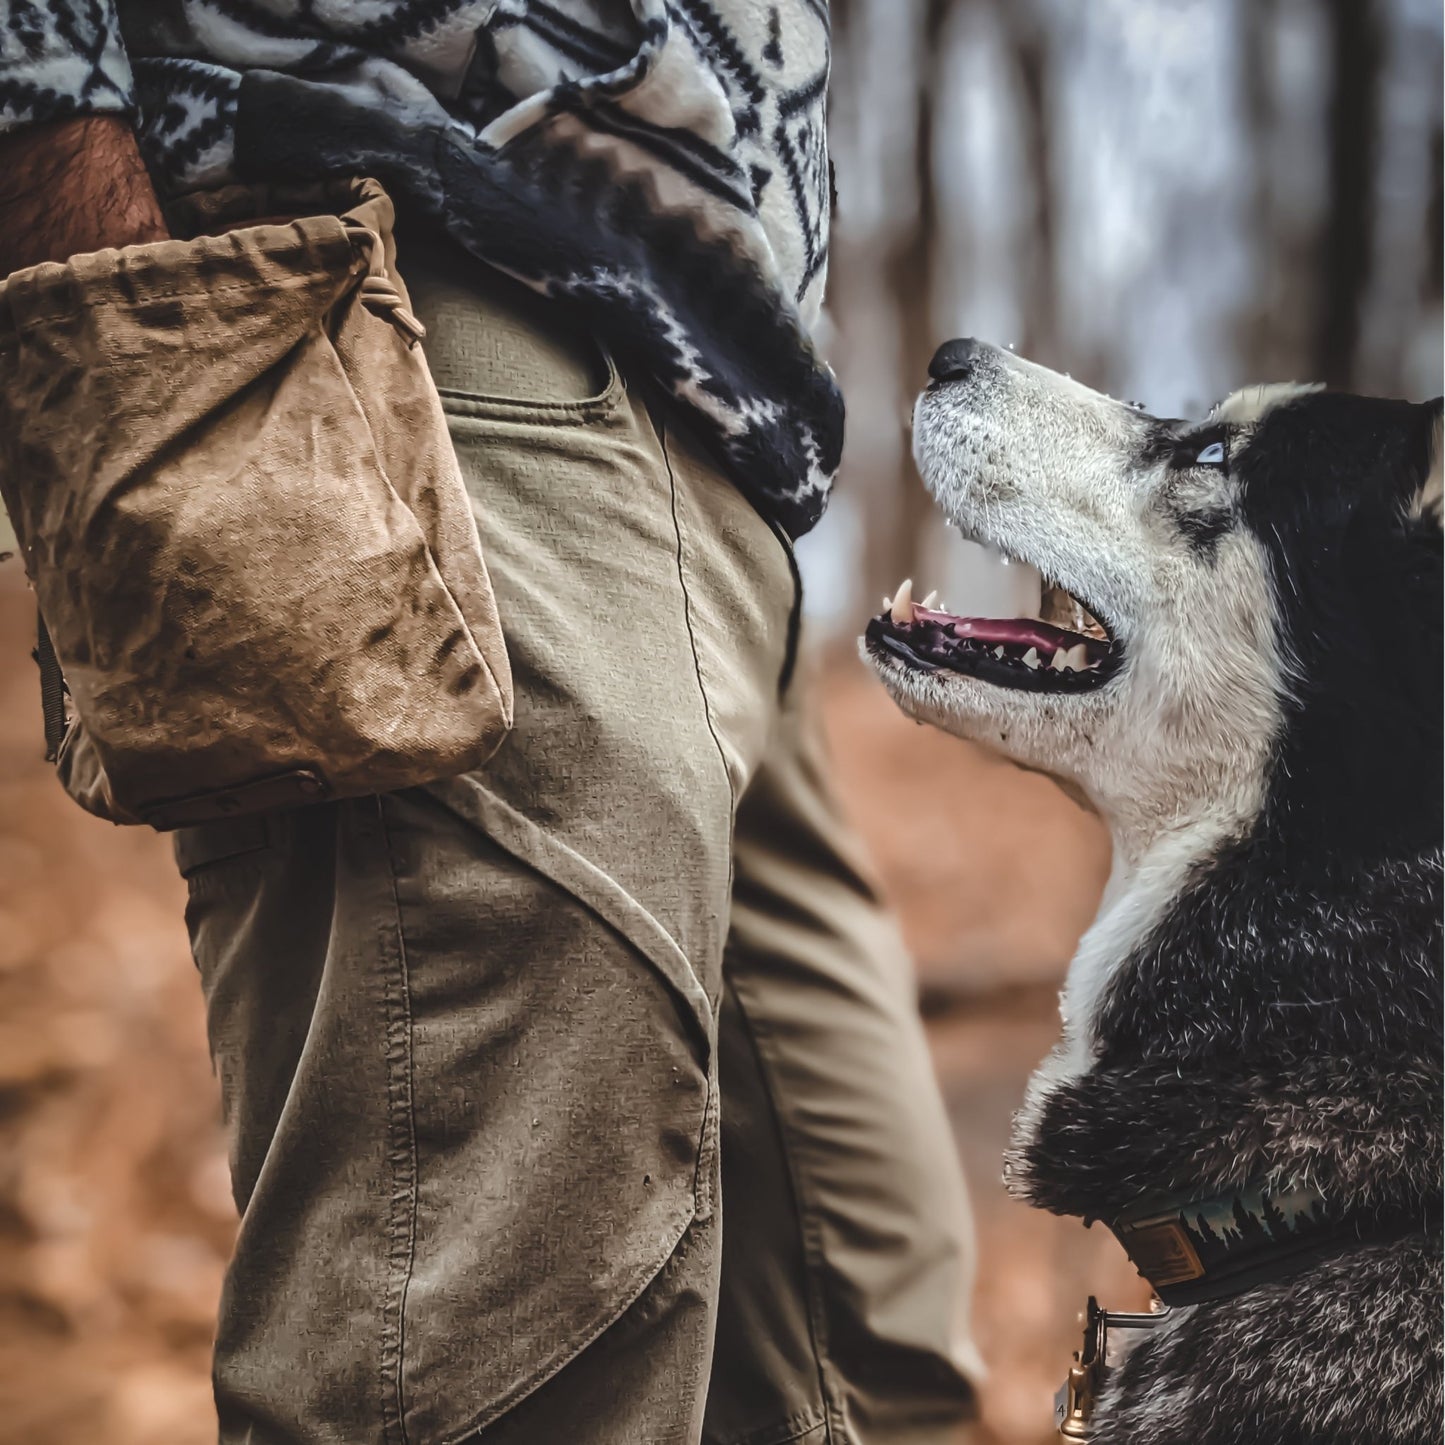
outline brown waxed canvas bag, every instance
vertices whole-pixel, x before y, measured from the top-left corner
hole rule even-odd
[[[16,273],[0,284],[0,484],[44,622],[70,698],[56,760],[63,785],[86,809],[115,821],[169,828],[329,797],[388,791],[481,766],[512,724],[512,685],[506,649],[470,505],[395,263],[391,203],[375,181],[352,181],[290,194],[241,186],[190,200],[178,231],[196,237],[86,255]]]

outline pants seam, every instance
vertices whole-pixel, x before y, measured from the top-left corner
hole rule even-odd
[[[721,1445],[796,1445],[821,1429],[827,1430],[828,1422],[825,1406],[823,1414],[810,1410],[794,1416],[778,1425],[773,1425],[750,1431],[746,1434],[726,1441]],[[779,1430],[786,1432],[781,1434],[773,1433]]]
[[[664,425],[659,418],[658,429],[664,463],[668,473],[671,509],[677,545],[676,549],[677,571],[683,602],[683,618],[688,637],[699,694],[708,731],[713,740],[730,794],[732,794],[732,782],[725,751],[713,720],[711,707],[702,673],[702,666],[692,616],[692,604],[686,578],[683,527],[680,511],[678,485],[672,464]],[[732,883],[732,866],[730,862],[729,873],[729,895]]]
[[[704,1061],[712,1055],[714,1009],[689,958],[663,924],[606,871],[485,786],[476,775],[468,775],[425,786],[430,795],[469,826],[476,829],[515,860],[550,881],[626,942],[658,975],[677,997]]]
[[[692,617],[692,604],[686,578],[684,532],[677,480],[671,459],[664,421],[659,415],[655,420],[662,456],[668,475],[672,516],[677,544],[676,556],[678,576],[683,605],[683,619],[687,633],[697,686],[706,724],[716,750],[730,801],[730,829],[738,806],[726,753],[714,722]],[[712,1146],[716,1140],[718,1104],[715,1098],[717,1090],[710,1076],[708,1106],[703,1139],[700,1149],[695,1197],[700,1218],[709,1218],[715,1205],[711,1163]],[[735,877],[735,851],[729,847],[726,897],[731,898]]]
[[[621,1319],[667,1265],[682,1242],[696,1215],[690,1213],[684,1218],[680,1214],[671,1227],[675,1230],[660,1258],[642,1267],[628,1284],[619,1291],[620,1302],[596,1323],[594,1327],[569,1345],[565,1351],[545,1362],[470,1421],[445,1437],[441,1445],[472,1445],[484,1430],[553,1378],[569,1363],[578,1357]]]
[[[408,963],[390,836],[386,823],[384,797],[373,800],[385,857],[394,931],[394,968],[384,983],[386,1014],[386,1058],[388,1081],[388,1159],[392,1174],[389,1228],[388,1290],[384,1307],[381,1368],[384,1436],[389,1443],[408,1445],[404,1386],[405,1310],[414,1265],[417,1217],[418,1175]]]
[[[796,1207],[803,1249],[810,1338],[817,1372],[828,1442],[846,1441],[845,1423],[835,1407],[828,1363],[826,1310],[821,1283],[825,1262],[816,1217],[797,1167],[798,1141],[778,1105],[776,1092],[761,1041],[768,1031],[767,1026],[752,1017],[734,980],[728,979],[725,986],[732,991],[747,1038],[758,1064],[759,1074],[772,1118],[782,1145],[782,1151]]]
[[[765,517],[785,555],[793,582],[793,600],[789,611],[788,630],[784,662],[778,680],[778,697],[781,703],[787,700],[796,671],[800,647],[803,615],[804,589],[803,577],[792,541],[782,526],[770,517]]]

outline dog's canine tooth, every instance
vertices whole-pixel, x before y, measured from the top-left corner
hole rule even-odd
[[[900,586],[890,606],[891,620],[896,624],[904,624],[911,623],[913,619],[912,580],[907,578]]]
[[[1051,668],[1056,671],[1064,671],[1066,666],[1065,660],[1066,656],[1066,649],[1056,649],[1053,654],[1050,664]]]
[[[1062,654],[1064,667],[1073,671],[1085,671],[1089,667],[1087,647],[1083,642],[1075,645]]]

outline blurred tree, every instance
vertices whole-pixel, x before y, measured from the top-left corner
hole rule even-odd
[[[1445,289],[1445,135],[1440,118],[1437,116],[1430,142],[1427,174],[1425,178],[1425,192],[1430,199],[1423,209],[1423,250],[1424,260],[1419,279],[1422,297],[1438,307]]]
[[[1369,281],[1372,253],[1376,154],[1383,52],[1381,5],[1375,0],[1322,0],[1329,40],[1329,87],[1328,121],[1329,193],[1328,210],[1320,235],[1320,270],[1316,301],[1318,321],[1312,375],[1330,385],[1346,389],[1357,385],[1356,365],[1363,301]]]
[[[1052,95],[1053,89],[1053,51],[1051,31],[1034,0],[989,0],[997,10],[1019,84],[1019,119],[1028,171],[1026,182],[1033,201],[1032,227],[1020,260],[1020,293],[1023,299],[1022,326],[1018,347],[1024,354],[1042,359],[1051,355],[1057,346],[1057,273]]]
[[[910,377],[918,376],[938,342],[934,298],[938,228],[936,134],[936,101],[945,76],[948,57],[942,42],[952,0],[922,0],[918,77],[913,96],[912,179],[916,223],[895,238],[885,271],[898,324],[900,354]],[[889,551],[877,564],[883,575],[900,578],[914,570],[922,535],[932,523],[933,505],[915,476],[908,448],[899,448],[899,478],[893,490],[898,500],[891,526],[878,539]]]

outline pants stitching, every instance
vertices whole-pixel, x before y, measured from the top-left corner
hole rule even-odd
[[[793,601],[789,611],[788,630],[784,663],[779,676],[778,697],[780,701],[786,701],[795,675],[800,647],[804,597],[804,582],[794,547],[786,531],[773,518],[766,518],[785,554],[793,582]]]
[[[680,511],[678,487],[672,464],[664,426],[659,419],[658,428],[664,463],[668,472],[672,515],[677,543],[676,555],[678,576],[683,600],[683,616],[694,664],[694,669],[707,727],[712,738],[731,794],[732,782],[727,763],[727,757],[713,720],[692,618],[692,606],[685,573],[683,527]],[[729,890],[730,895],[732,882],[730,865]]]
[[[470,1445],[479,1439],[481,1432],[527,1398],[533,1391],[548,1382],[567,1364],[579,1357],[626,1313],[667,1265],[685,1236],[694,1215],[679,1215],[672,1227],[676,1232],[670,1238],[666,1249],[660,1258],[642,1267],[628,1284],[619,1291],[621,1302],[586,1333],[570,1345],[566,1353],[547,1361],[457,1432],[448,1435],[442,1445]]]
[[[798,1213],[799,1230],[803,1245],[809,1325],[825,1418],[827,1443],[846,1440],[844,1424],[836,1408],[827,1360],[827,1320],[821,1280],[825,1262],[815,1210],[811,1206],[796,1161],[799,1151],[796,1133],[787,1123],[779,1106],[773,1080],[762,1045],[762,1038],[768,1034],[768,1026],[750,1015],[735,981],[729,980],[726,986],[732,991],[749,1044],[758,1062],[759,1072],[775,1126],[783,1145],[783,1154]]]
[[[827,1432],[826,1406],[824,1414],[820,1415],[811,1410],[799,1414],[782,1423],[761,1428],[725,1443],[725,1445],[794,1445],[807,1439],[821,1429]]]
[[[692,605],[685,574],[684,535],[677,481],[671,460],[664,422],[660,416],[654,420],[669,481],[671,508],[677,542],[677,571],[683,603],[683,617],[694,665],[694,670],[706,724],[719,758],[730,799],[730,811],[735,816],[737,804],[726,754],[713,719],[692,617]],[[708,1103],[704,1121],[704,1135],[700,1145],[694,1194],[699,1218],[709,1218],[714,1208],[713,1162],[718,1106],[716,1085],[710,1075]],[[735,864],[733,849],[728,850],[727,897],[731,897],[734,880]]]
[[[389,1162],[392,1173],[389,1230],[389,1271],[387,1295],[384,1307],[381,1367],[385,1439],[398,1445],[408,1445],[404,1389],[405,1308],[414,1265],[417,1216],[417,1183],[418,1177],[408,965],[391,840],[385,817],[384,798],[373,799],[385,858],[394,924],[394,968],[384,982],[388,1087]]]

